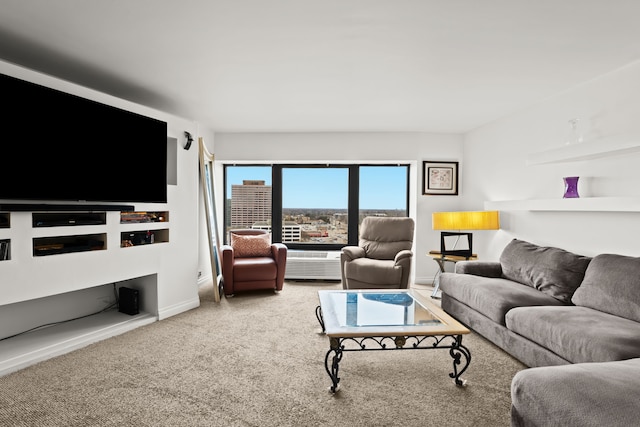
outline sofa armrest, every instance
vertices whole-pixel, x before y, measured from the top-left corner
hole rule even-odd
[[[413,254],[414,253],[410,250],[401,250],[401,251],[397,253],[394,259],[394,261],[396,264],[400,263],[403,259],[412,258]]]
[[[223,287],[225,295],[232,295],[234,292],[233,273],[234,251],[231,245],[221,245],[220,249],[221,251],[221,262],[222,276]]]
[[[402,276],[400,280],[400,289],[407,289],[409,286],[409,279],[413,254],[412,250],[402,250],[397,253],[394,259],[395,264],[396,268],[401,266],[402,270]]]
[[[230,245],[224,244],[220,246],[220,252],[223,264],[225,259],[231,259],[231,261],[234,257],[234,251],[232,246]]]
[[[271,248],[272,256],[278,265],[287,265],[280,262],[286,263],[286,259],[288,250],[288,248],[285,244],[281,243],[271,243]]]
[[[277,265],[276,290],[281,291],[283,287],[286,269],[287,256],[288,252],[288,248],[285,244],[277,242],[278,243],[272,243],[271,247],[272,251],[272,255]]]
[[[350,261],[356,259],[365,257],[365,251],[362,247],[356,246],[346,246],[342,248],[342,254],[345,258],[345,260]]]
[[[468,274],[492,278],[500,278],[502,275],[502,270],[500,262],[484,261],[458,261],[455,266],[455,273],[464,274]]]
[[[346,246],[341,249],[340,258],[341,280],[343,289],[348,289],[345,274],[345,264],[356,259],[365,257],[365,251],[362,247],[356,246]]]

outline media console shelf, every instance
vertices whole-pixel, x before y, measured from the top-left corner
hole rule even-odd
[[[121,212],[120,217],[120,224],[140,223],[144,223],[169,222],[169,212],[163,211],[136,211],[132,212]]]
[[[6,239],[0,234],[0,261],[10,260],[10,239]],[[9,229],[10,225],[10,214],[6,213],[0,212],[0,229]]]
[[[121,212],[120,217],[120,222],[124,229],[129,231],[121,231],[121,247],[130,247],[135,246],[169,242],[169,229],[165,228],[169,220],[169,212],[165,211],[138,211],[134,212]],[[141,230],[139,224],[144,224],[145,228]]]
[[[10,226],[10,213],[6,212],[0,212],[0,228],[9,228]]]
[[[61,236],[33,238],[33,256],[44,256],[69,253],[102,250],[106,249],[106,232],[99,234],[78,235],[68,236]]]
[[[152,244],[165,243],[169,241],[169,229],[159,229],[155,230],[136,231],[128,232],[121,232],[121,247],[129,247]]]
[[[32,215],[32,225],[34,228],[41,227],[78,226],[85,225],[102,225],[106,224],[106,212],[77,212],[55,213],[34,213]]]

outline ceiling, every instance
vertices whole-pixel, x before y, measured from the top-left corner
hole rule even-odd
[[[0,58],[5,60],[195,121],[216,131],[299,132],[345,131],[412,131],[464,133],[622,66],[640,58],[640,0],[156,0],[0,0]]]

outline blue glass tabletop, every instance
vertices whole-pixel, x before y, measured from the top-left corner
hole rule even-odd
[[[440,319],[435,316],[433,312],[416,300],[412,294],[405,291],[393,292],[336,291],[328,293],[327,295],[335,313],[336,320],[339,326],[348,327],[410,326],[438,325],[442,323]]]

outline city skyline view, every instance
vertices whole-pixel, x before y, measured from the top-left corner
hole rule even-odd
[[[347,209],[348,199],[348,168],[339,168],[297,167],[293,168],[283,168],[283,208],[288,209],[308,208],[315,209]],[[405,210],[407,201],[407,173],[408,167],[388,166],[360,166],[360,182],[359,197],[360,209],[375,210]],[[272,186],[271,166],[234,166],[226,168],[226,198],[231,197],[231,185],[242,185],[244,180],[261,180],[268,186]]]
[[[408,165],[353,165],[318,167],[269,165],[265,166],[225,166],[226,185],[225,210],[226,230],[244,228],[263,229],[271,232],[274,224],[282,233],[278,235],[282,242],[297,244],[348,244],[350,230],[356,228],[365,216],[406,216],[408,205]],[[349,191],[354,191],[358,201],[358,220],[352,223],[353,218],[350,214]],[[281,209],[272,206],[274,193],[279,195],[281,190],[282,204]],[[356,185],[350,185],[349,180],[350,173],[358,173]],[[281,177],[281,182],[272,183],[272,170]],[[282,216],[273,217],[273,209],[278,210]]]

